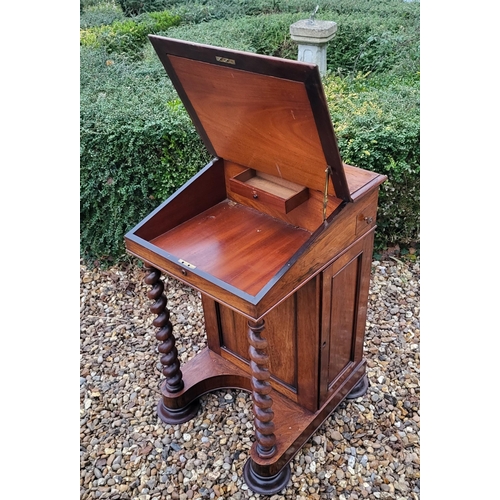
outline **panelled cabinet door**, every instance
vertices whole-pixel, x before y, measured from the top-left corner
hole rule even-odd
[[[356,243],[322,272],[322,317],[321,340],[320,404],[326,400],[332,392],[336,390],[351,373],[362,360],[368,295],[371,267],[371,259],[373,247],[373,230],[361,240]]]

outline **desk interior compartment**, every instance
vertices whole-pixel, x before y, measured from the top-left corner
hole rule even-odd
[[[309,188],[278,177],[258,171],[254,169],[249,168],[230,179],[230,186],[233,191],[247,198],[258,200],[282,211],[285,215],[309,199]]]

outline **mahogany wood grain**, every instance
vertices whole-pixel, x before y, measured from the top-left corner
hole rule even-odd
[[[357,199],[361,196],[372,190],[375,186],[385,181],[387,177],[380,174],[343,163],[343,166],[349,188],[350,194],[353,200]]]
[[[298,316],[296,296],[292,296],[282,303],[278,307],[265,316],[266,326],[266,335],[271,341],[268,346],[269,367],[274,379],[273,386],[295,401],[297,397],[297,328]],[[225,349],[229,350],[229,354],[234,354],[244,362],[249,363],[248,353],[249,347],[248,338],[246,334],[248,319],[241,315],[222,305],[219,305],[221,323],[221,342]]]
[[[369,231],[373,231],[375,227],[375,220],[365,226],[361,232],[356,233],[356,218],[359,213],[367,210],[371,206],[376,206],[379,193],[375,190],[356,202],[347,204],[337,217],[310,238],[307,246],[282,276],[276,281],[269,284],[260,292],[262,298],[259,302],[257,308],[258,313],[267,311],[275,304],[277,299],[286,297],[295,291],[300,284],[326,267],[329,263],[358,239]]]
[[[244,315],[249,319],[256,319],[259,317],[257,313],[257,307],[254,305],[255,297],[231,286],[215,278],[209,274],[196,269],[192,271],[188,270],[177,262],[177,258],[154,245],[146,241],[131,235],[127,243],[127,253],[138,258],[140,260],[159,269],[169,275],[174,277],[179,281],[203,293],[207,296],[239,312]]]
[[[144,282],[152,287],[148,294],[148,298],[155,301],[150,307],[151,312],[158,316],[153,320],[153,325],[159,328],[155,338],[161,342],[157,349],[161,355],[160,361],[162,365],[162,374],[166,377],[165,382],[169,391],[174,393],[182,390],[184,386],[177,349],[175,345],[175,338],[173,334],[173,328],[170,319],[170,313],[167,307],[167,299],[164,293],[164,284],[161,278],[161,272],[153,267],[147,266]]]
[[[248,486],[260,494],[277,493],[289,480],[291,459],[342,400],[364,394],[368,386],[363,347],[379,186],[387,177],[342,163],[339,153],[317,66],[151,36],[154,46],[209,152],[219,156],[135,227],[125,237],[127,252],[144,260],[154,322],[164,376],[157,413],[164,422],[178,424],[195,417],[200,407],[199,398],[205,393],[224,388],[239,388],[252,393],[255,437],[243,474]],[[201,291],[208,347],[180,368],[161,275],[162,271]],[[325,216],[323,209],[326,171],[332,169]]]
[[[302,62],[225,48],[185,41],[157,35],[147,35],[162,62],[171,55],[193,59],[228,68],[228,63],[235,68],[258,74],[266,75],[270,77],[281,78],[302,82],[306,81],[310,73],[317,70],[316,65]],[[234,64],[229,63],[228,61],[234,62]]]
[[[274,456],[266,459],[258,456],[255,442],[251,449],[252,458],[258,466],[258,470],[265,476],[276,474],[287,464],[335,408],[361,379],[365,372],[365,360],[357,364],[353,364],[342,375],[335,393],[314,412],[306,409],[273,389],[269,394],[273,402],[272,406],[274,414],[273,420],[275,427],[276,445],[276,452]],[[162,397],[162,403],[169,408],[181,408],[189,406],[195,400],[211,391],[222,389],[242,389],[252,393],[250,376],[232,363],[206,348],[182,366],[183,370],[185,385],[184,389],[178,393],[170,393],[163,383],[161,387]]]
[[[339,377],[347,367],[354,363],[359,363],[362,359],[363,346],[366,322],[367,304],[373,246],[373,232],[370,232],[352,246],[332,264],[322,272],[322,284],[323,297],[320,365],[320,401],[324,402],[335,389]]]
[[[297,356],[301,354],[297,352],[297,333],[296,323],[302,320],[294,297],[291,297],[265,317],[267,334],[272,340],[268,348],[271,382],[273,387],[294,401],[298,401],[297,390]],[[214,344],[213,350],[243,370],[250,375],[251,371],[249,364],[248,352],[249,348],[247,329],[248,318],[235,312],[226,306],[217,302],[202,294],[204,309],[210,312],[205,318],[205,323],[209,345]]]
[[[289,212],[285,213],[268,204],[262,202],[258,199],[249,198],[240,194],[232,189],[230,179],[244,172],[247,168],[234,162],[224,160],[224,165],[227,194],[228,198],[242,204],[253,208],[261,212],[288,223],[305,229],[311,232],[316,231],[321,225],[323,221],[323,211],[324,191],[320,191],[309,189],[309,198]],[[343,202],[338,198],[329,195],[327,207],[327,216],[330,216],[339,206]]]
[[[324,188],[326,160],[305,86],[299,82],[252,73],[232,67],[225,67],[175,56],[168,56],[169,60],[194,110],[213,146],[217,156],[246,166],[320,191]],[[330,193],[335,194],[332,186]]]
[[[238,314],[231,309],[218,303],[218,307],[220,318],[220,332],[221,344],[225,350],[241,359],[246,364],[248,364],[248,352],[247,319],[243,316]],[[246,369],[249,373],[249,368]]]
[[[286,267],[285,281],[281,280],[281,275],[277,275],[255,296],[238,289],[199,269],[192,273],[177,262],[178,258],[138,236],[137,232],[146,231],[146,225],[153,224],[147,231],[161,232],[162,229],[152,229],[155,216],[167,221],[170,216],[175,218],[177,211],[170,211],[170,204],[164,204],[127,234],[125,240],[128,253],[174,276],[181,281],[192,286],[218,301],[240,312],[248,318],[258,319],[278,303],[278,299],[291,294],[296,286],[304,277],[302,269],[310,271],[309,276],[318,272],[318,262],[304,261],[304,266],[295,266],[292,274]],[[371,174],[367,176],[372,179],[372,191],[358,198],[355,204],[350,204],[337,215],[326,228],[321,223],[320,215],[322,204],[320,192],[311,191],[311,198],[287,215],[284,222],[308,228],[311,232],[319,222],[319,234],[313,234],[307,243],[309,247],[319,246],[320,254],[325,250],[333,257],[364,231],[375,227],[375,219],[370,225],[360,224],[356,228],[353,218],[367,211],[372,214],[376,209],[377,199],[376,188],[386,177],[380,176],[373,178]],[[190,200],[196,197],[197,189],[204,193],[202,171],[197,181],[192,183],[192,193],[187,190],[191,183],[182,190],[185,194],[177,193],[172,200],[179,196],[179,204],[190,205]],[[243,168],[226,161],[225,176],[234,175],[235,169]],[[327,240],[324,233],[329,228],[335,230]],[[316,204],[316,210],[305,209],[308,204]],[[276,211],[268,213],[274,218],[281,215]],[[311,216],[314,212],[318,218],[314,221]],[[360,170],[352,167],[354,172]],[[330,212],[329,217],[334,217]]]
[[[221,337],[220,316],[219,309],[216,302],[205,294],[201,294],[202,305],[204,314],[205,331],[207,336],[207,344],[209,349],[220,355],[221,353]]]
[[[251,375],[251,370],[248,358],[248,354],[244,359],[225,347],[221,347],[221,356],[242,370],[249,375]],[[279,392],[292,401],[296,402],[298,401],[297,392],[292,389],[289,385],[285,383],[273,374],[271,374],[270,383],[274,390]]]
[[[276,151],[269,142],[269,134],[277,140],[275,144],[282,152],[279,158],[287,160],[293,157],[286,150],[291,144],[304,157],[310,153],[320,160],[320,172],[328,165],[332,168],[333,189],[331,193],[347,202],[351,200],[318,67],[306,63],[177,40],[151,34],[149,38],[202,138],[212,154],[237,161],[234,152],[240,159],[243,153],[233,148],[220,150],[220,145],[228,145],[223,136],[230,134],[232,142],[236,143],[249,132],[256,139],[267,139],[268,143],[254,142],[251,146],[257,145],[270,160],[269,165],[274,169],[272,152],[276,157]],[[268,136],[258,132],[250,125],[261,125],[258,120],[252,121],[256,113],[264,118]],[[212,102],[211,115],[198,104],[208,96],[219,98]],[[303,119],[310,124],[300,131],[317,131],[314,141],[310,141],[311,135],[296,133]],[[207,122],[207,118],[213,121],[215,117],[226,117],[219,121],[221,125]],[[284,168],[289,171],[294,162],[285,161]],[[312,169],[316,168],[316,164],[302,163]],[[248,110],[253,114],[247,126]],[[252,167],[251,162],[238,161]],[[283,177],[288,178],[288,173],[283,171]]]
[[[377,193],[374,192],[353,204],[348,204],[336,218],[328,225],[320,228],[294,256],[289,263],[262,288],[258,294],[254,296],[230,285],[198,269],[189,272],[177,262],[177,258],[157,246],[131,235],[127,242],[127,252],[173,276],[219,302],[251,319],[259,319],[296,291],[304,281],[315,276],[359,237],[356,233],[356,216],[377,200]],[[374,223],[366,226],[366,231],[371,231],[376,227]]]
[[[270,382],[273,388],[285,396],[312,411],[318,410],[318,400],[319,382],[317,377],[312,377],[310,373],[319,373],[319,336],[321,293],[319,277],[308,282],[294,294],[265,316],[268,344],[269,368],[271,375]],[[209,347],[250,375],[251,371],[248,355],[249,344],[246,332],[247,318],[216,302],[202,294],[203,305],[205,313],[205,325]]]
[[[242,389],[248,392],[252,392],[250,377],[248,374],[233,364],[209,349],[205,348],[183,365],[183,377],[185,384],[184,389],[177,393],[171,393],[163,382],[160,387],[162,396],[161,402],[168,408],[181,408],[185,407],[203,395],[215,390],[224,389]]]
[[[267,204],[275,208],[284,213],[288,213],[304,202],[309,198],[309,189],[290,182],[280,178],[261,173],[252,169],[247,169],[237,176],[230,179],[231,190],[236,193],[250,199],[257,199],[262,203]]]
[[[297,347],[297,359],[295,368],[297,373],[298,403],[305,408],[314,412],[318,409],[319,379],[320,321],[322,303],[320,277],[316,276],[296,291],[296,307],[297,329],[296,341]]]
[[[273,401],[270,395],[272,388],[270,382],[269,361],[269,357],[267,353],[268,342],[262,335],[265,325],[264,319],[257,322],[249,321],[248,326],[249,353],[250,365],[252,372],[251,382],[255,433],[255,449],[259,457],[267,459],[272,458],[276,452],[276,444],[275,425],[273,421],[274,413],[272,410]]]
[[[344,267],[334,274],[332,269],[333,265],[324,272],[323,286],[330,289],[330,301],[325,306],[328,310],[328,320],[322,324],[330,334],[328,364],[328,386],[336,378],[349,362],[353,360],[353,341],[354,341],[357,299],[357,284],[359,273],[359,257],[355,257]],[[340,289],[342,293],[338,293]]]
[[[354,362],[363,359],[363,351],[365,335],[369,291],[371,272],[374,243],[374,231],[372,231],[363,238],[362,243],[363,246],[361,255],[360,270],[358,286],[357,308],[356,323],[355,327],[356,331],[354,339]]]
[[[223,161],[217,159],[208,164],[198,173],[155,210],[137,226],[125,236],[126,244],[132,234],[148,241],[188,220],[225,199],[225,182],[223,168]]]
[[[151,242],[156,246],[233,286],[249,294],[255,295],[286,263],[290,258],[310,237],[309,232],[283,223],[249,208],[226,201],[220,203],[156,238]]]

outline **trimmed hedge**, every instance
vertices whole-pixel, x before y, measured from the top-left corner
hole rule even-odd
[[[365,11],[361,14],[339,14],[334,11],[323,12],[318,18],[334,20],[338,23],[337,33],[327,48],[327,64],[329,70],[343,76],[355,75],[359,72],[396,72],[400,74],[419,71],[419,44],[418,11],[414,12],[410,19],[405,22],[403,15],[396,17],[389,17],[382,12]],[[221,19],[195,24],[185,24],[185,17],[181,25],[171,28],[165,35],[175,38],[292,59],[296,59],[298,50],[289,33],[289,28],[292,23],[304,18],[305,12],[249,16],[229,20]],[[398,4],[413,5],[398,1]],[[182,17],[181,11],[175,11]]]
[[[196,173],[209,159],[198,136],[177,97],[162,67],[154,61],[147,61],[139,65],[124,61],[112,61],[105,52],[82,47],[81,62],[82,85],[80,182],[81,188],[81,256],[88,261],[97,260],[113,262],[124,257],[123,235],[156,206]]]
[[[391,80],[390,85],[385,78],[373,81],[360,74],[350,81],[330,75],[324,80],[324,87],[340,151],[344,162],[355,166],[387,175],[388,179],[381,187],[380,191],[376,238],[376,248],[381,248],[395,244],[411,245],[419,241],[420,185],[419,179],[420,165],[419,89],[417,85],[410,85],[404,80]]]
[[[114,53],[126,55],[133,59],[139,59],[143,57],[141,48],[148,43],[147,35],[163,32],[172,26],[178,25],[182,19],[179,16],[173,15],[167,11],[153,12],[143,14],[132,19],[116,20],[109,25],[105,25],[93,26],[85,29],[81,29],[80,36],[80,42],[81,46],[97,48],[105,48],[108,53]]]
[[[134,53],[103,42],[103,36],[100,43],[81,47],[81,254],[86,261],[115,262],[125,258],[123,235],[207,163],[210,158],[150,44],[137,43]],[[343,161],[388,175],[389,180],[381,189],[376,248],[381,249],[392,244],[408,245],[419,241],[419,84],[418,5],[392,0],[379,0],[375,2],[340,0],[334,3],[342,14],[324,13],[322,17],[336,20],[339,25],[337,37],[330,43],[328,57],[329,74],[323,81]],[[187,25],[185,17],[179,25],[157,33],[177,38],[295,59],[298,47],[289,39],[289,24],[304,17],[305,13],[292,13],[298,2],[266,2],[268,6],[286,6],[290,12],[264,16],[230,17],[229,8],[246,4],[257,8],[263,1],[228,2],[224,19]],[[170,18],[175,18],[186,6],[170,0]],[[206,1],[204,7],[213,12],[222,3]],[[149,14],[144,14],[131,20],[139,25]],[[188,9],[193,5],[203,7],[201,3],[185,2]],[[117,17],[111,24],[120,25]],[[388,15],[392,7],[395,15]]]
[[[93,27],[112,24],[115,21],[122,20],[126,17],[120,7],[111,2],[107,2],[96,5],[87,6],[84,11],[80,15],[80,28],[85,29]]]

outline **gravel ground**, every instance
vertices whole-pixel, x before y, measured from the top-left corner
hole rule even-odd
[[[148,286],[143,283],[143,271],[136,267],[114,267],[104,271],[81,266],[81,279],[80,468],[80,499],[161,499],[232,498],[236,499],[269,498],[250,492],[242,479],[242,470],[253,440],[253,430],[250,394],[242,391],[218,391],[202,397],[202,411],[190,422],[173,426],[162,423],[156,415],[160,378],[153,314],[149,312]],[[420,262],[373,261],[365,347],[370,385],[367,394],[353,402],[342,402],[291,461],[291,481],[280,494],[272,496],[270,500],[285,499],[405,499],[420,499],[420,466],[419,409],[420,335],[419,316]],[[173,279],[168,279],[167,297],[181,362],[188,360],[206,345],[200,295]]]

